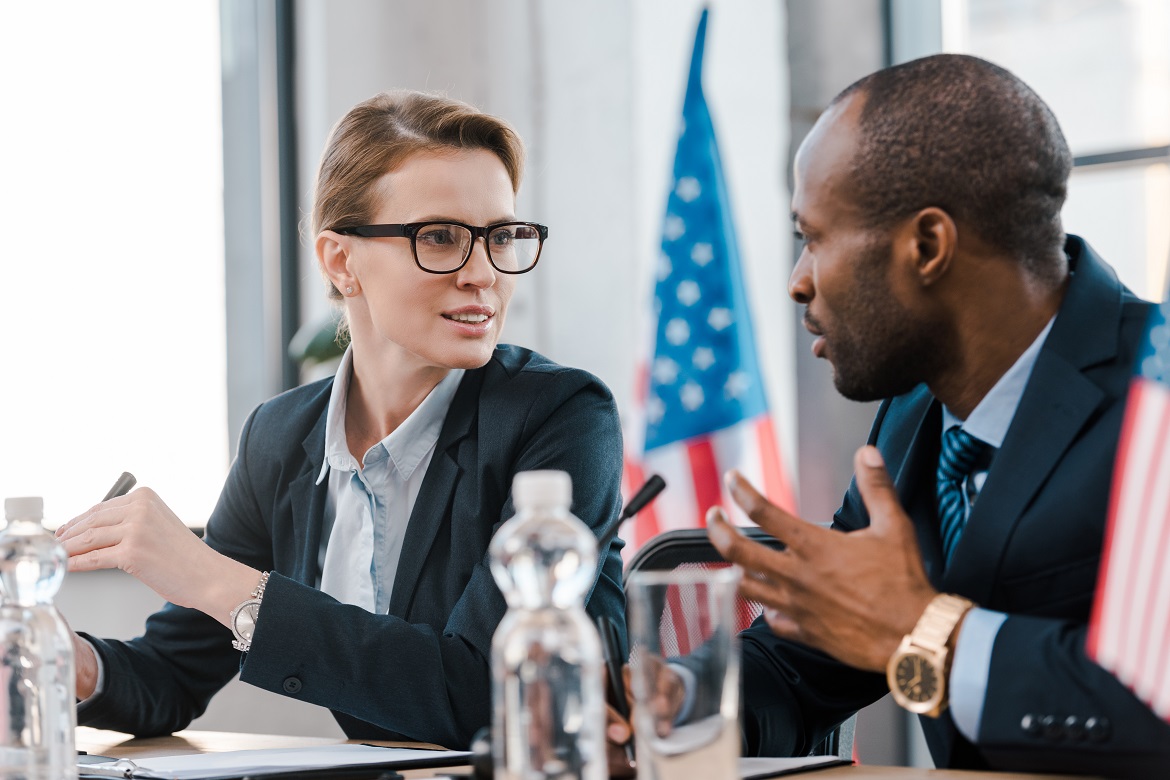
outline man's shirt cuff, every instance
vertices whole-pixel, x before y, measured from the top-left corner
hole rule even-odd
[[[955,653],[949,677],[951,715],[959,731],[972,743],[977,743],[986,696],[992,653],[996,637],[1007,615],[1003,613],[973,607],[965,616],[955,647]]]

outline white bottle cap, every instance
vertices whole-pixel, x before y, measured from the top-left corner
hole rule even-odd
[[[39,497],[16,497],[5,499],[5,514],[6,520],[29,519],[41,520],[43,516],[43,499]]]
[[[560,506],[567,509],[571,504],[572,494],[572,483],[568,473],[557,470],[541,470],[522,472],[515,474],[512,490],[513,499],[517,508],[529,508],[537,506]]]

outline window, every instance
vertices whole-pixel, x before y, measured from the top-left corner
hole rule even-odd
[[[228,465],[226,406],[220,74],[218,3],[77,2],[0,4],[0,27],[7,31],[0,53],[0,100],[6,111],[0,126],[0,232],[6,238],[5,279],[0,288],[0,329],[6,342],[3,401],[0,405],[0,488],[4,495],[43,495],[48,526],[61,524],[98,501],[124,469],[158,492],[184,521],[202,526],[213,507]]]
[[[1170,259],[1170,46],[1170,5],[1163,0],[944,0],[942,4],[943,49],[982,56],[1015,72],[1050,105],[1061,124],[1076,161],[1064,214],[1064,229],[1084,237],[1113,266],[1126,284],[1146,299],[1162,300],[1167,288]]]

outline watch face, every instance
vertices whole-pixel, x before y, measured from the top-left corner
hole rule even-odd
[[[902,705],[917,711],[927,711],[938,695],[940,689],[938,676],[934,666],[926,657],[913,653],[907,653],[897,660],[894,671],[896,690],[909,702]],[[912,705],[919,705],[920,709]]]
[[[260,604],[260,600],[253,600],[244,603],[235,614],[233,620],[233,628],[238,637],[246,641],[250,641],[253,635]]]

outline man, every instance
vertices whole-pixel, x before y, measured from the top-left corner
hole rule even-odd
[[[1129,377],[1149,306],[1132,295],[1082,240],[1064,236],[1060,216],[1072,160],[1056,120],[1040,98],[1009,72],[971,56],[937,55],[878,72],[845,89],[823,114],[797,153],[793,216],[805,246],[790,278],[790,296],[804,307],[814,353],[832,363],[836,388],[851,400],[883,400],[832,531],[804,522],[769,504],[736,473],[727,475],[731,493],[753,520],[788,545],[781,553],[753,543],[735,531],[720,508],[709,513],[709,536],[724,557],[744,567],[743,595],[765,604],[765,617],[743,633],[744,744],[749,755],[807,754],[837,722],[891,690],[898,702],[918,713],[937,766],[1152,776],[1170,767],[1170,728],[1110,675],[1085,657],[1085,636],[1100,556],[1114,459]]]

